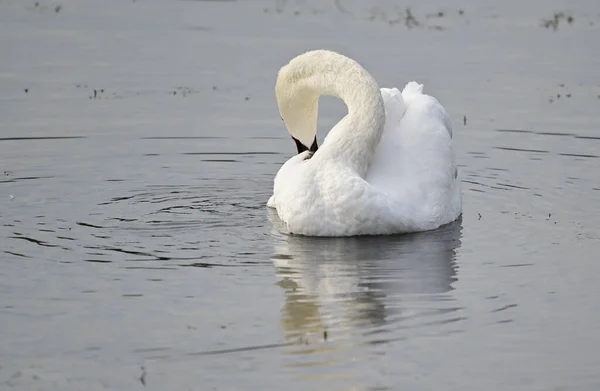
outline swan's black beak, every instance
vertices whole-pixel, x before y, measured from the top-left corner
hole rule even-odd
[[[315,153],[318,149],[318,146],[316,136],[310,148],[307,147],[303,144],[297,139],[293,137],[292,138],[297,146],[298,154],[307,150],[309,150],[311,155]]]

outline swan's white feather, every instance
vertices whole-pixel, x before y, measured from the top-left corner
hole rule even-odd
[[[397,88],[382,88],[381,93],[385,109],[385,123],[381,140],[376,147],[364,178],[351,169],[333,148],[327,137],[319,150],[310,159],[306,160],[308,151],[298,154],[287,161],[275,176],[273,196],[269,199],[268,206],[276,208],[278,214],[291,233],[313,236],[343,236],[389,234],[430,230],[453,221],[462,213],[462,197],[452,143],[452,131],[449,117],[442,105],[434,98],[423,93],[423,85],[410,81],[401,93]],[[351,116],[347,115],[329,133],[338,134],[351,126]]]

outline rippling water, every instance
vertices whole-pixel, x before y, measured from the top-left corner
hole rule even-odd
[[[426,1],[407,9],[387,0],[368,4],[356,1],[187,1],[23,2],[0,0],[0,260],[0,389],[87,390],[105,389],[208,390],[398,390],[466,389],[479,390],[597,390],[600,385],[598,282],[600,241],[600,87],[597,42],[600,11],[596,2],[486,2],[462,1],[452,6]],[[292,56],[317,46],[339,50],[359,60],[383,86],[400,86],[414,78],[441,101],[452,115],[457,155],[464,187],[463,219],[436,231],[400,236],[327,239],[297,237],[280,233],[278,218],[265,207],[277,168],[296,151],[279,118],[272,90],[277,69]],[[320,139],[343,114],[343,105],[326,97],[321,104]]]

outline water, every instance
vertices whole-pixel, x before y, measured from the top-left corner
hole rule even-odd
[[[391,2],[180,1],[28,2],[1,0],[0,5],[0,171],[0,384],[2,389],[45,390],[153,389],[158,390],[422,390],[443,389],[488,390],[596,390],[600,385],[598,255],[600,248],[600,96],[598,31],[600,12],[597,2],[456,2],[451,6],[425,1],[407,11]],[[399,86],[415,78],[444,103],[453,119],[457,157],[465,188],[463,220],[439,230],[413,235],[374,238],[318,239],[291,237],[277,232],[277,220],[265,207],[275,172],[296,150],[281,124],[272,89],[278,68],[296,54],[318,46],[342,51],[361,62],[383,86]],[[343,115],[343,105],[332,99],[322,99],[319,138]]]

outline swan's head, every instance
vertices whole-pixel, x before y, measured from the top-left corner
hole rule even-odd
[[[318,148],[316,137],[317,129],[318,104],[319,94],[308,86],[307,79],[311,77],[305,73],[302,68],[293,67],[286,65],[279,72],[275,90],[278,105],[281,117],[285,124],[298,149],[298,153],[308,150],[312,153],[316,152]]]

